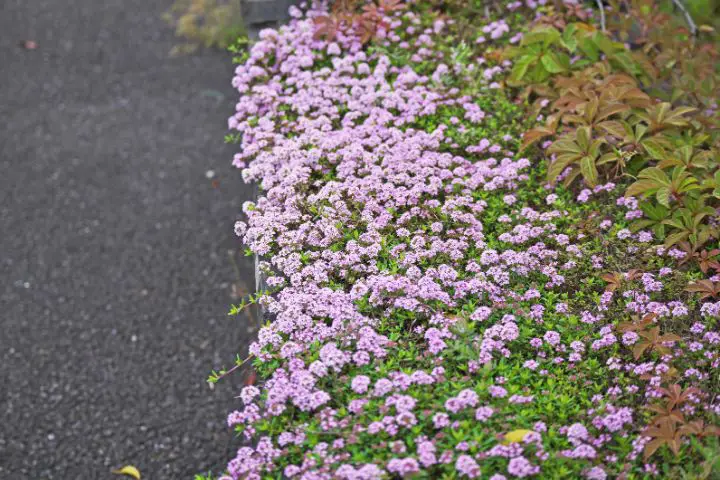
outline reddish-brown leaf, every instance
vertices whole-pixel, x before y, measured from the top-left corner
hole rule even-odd
[[[697,293],[701,294],[700,299],[711,298],[717,298],[720,294],[720,282],[713,282],[710,280],[700,280],[686,287],[686,291],[693,293]]]
[[[315,28],[314,37],[317,41],[317,39],[324,38],[328,41],[334,40],[338,30],[338,25],[337,21],[333,18],[328,16],[322,15],[314,18]]]

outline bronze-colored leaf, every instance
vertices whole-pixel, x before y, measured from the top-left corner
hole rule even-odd
[[[711,298],[717,298],[720,294],[720,282],[713,282],[710,280],[700,280],[696,282],[687,286],[685,290],[692,293],[697,293],[701,294],[700,299]]]

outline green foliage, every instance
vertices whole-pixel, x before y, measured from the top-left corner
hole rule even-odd
[[[535,26],[524,38],[520,46],[506,50],[506,56],[516,60],[509,84],[525,87],[525,96],[532,100],[538,114],[548,104],[550,110],[545,123],[526,132],[523,138],[523,149],[545,139],[555,138],[547,152],[552,155],[546,177],[552,184],[562,178],[565,186],[573,186],[579,180],[591,187],[607,181],[624,182],[630,178],[625,195],[647,199],[642,209],[646,216],[632,225],[635,230],[649,227],[669,246],[686,241],[694,252],[720,233],[713,220],[720,205],[719,118],[714,108],[720,76],[715,66],[718,55],[714,38],[696,39],[687,34],[686,25],[653,3],[645,0],[636,0],[628,5],[630,15],[609,17],[610,30],[606,35],[583,23],[569,23],[562,29],[546,25]],[[613,39],[637,44],[643,47],[632,52]],[[576,61],[569,65],[565,55],[573,55]]]
[[[599,61],[604,57],[617,69],[635,75],[642,75],[642,69],[632,58],[621,42],[615,42],[594,27],[585,23],[578,22],[567,25],[561,33],[555,26],[539,25],[524,36],[519,47],[511,47],[505,50],[504,56],[515,61],[508,83],[512,85],[526,85],[546,82],[552,75],[565,74],[585,68]],[[578,60],[571,62],[573,56],[579,56]]]
[[[670,201],[678,201],[686,194],[699,188],[697,184],[697,179],[691,176],[684,167],[676,167],[669,173],[657,167],[649,167],[640,172],[639,179],[626,190],[626,196],[649,196],[654,195],[658,203],[670,209]]]
[[[600,149],[605,140],[601,138],[595,140],[591,136],[591,131],[589,127],[583,126],[555,141],[549,149],[549,153],[556,154],[557,158],[551,163],[548,172],[548,179],[553,183],[566,168],[571,168],[571,172],[565,179],[566,184],[571,183],[580,173],[588,185],[593,186],[597,185],[598,179],[597,161],[600,154]]]

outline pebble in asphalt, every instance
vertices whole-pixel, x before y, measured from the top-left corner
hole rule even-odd
[[[230,164],[235,147],[223,144],[227,119],[237,99],[230,85],[233,67],[227,54],[211,51],[170,59],[168,53],[177,40],[159,17],[172,0],[0,0],[0,479],[116,479],[109,471],[129,463],[138,467],[146,479],[192,478],[193,473],[221,468],[239,444],[224,423],[242,381],[240,374],[210,390],[205,381],[211,368],[231,364],[235,353],[247,347],[253,322],[226,317],[234,288],[253,288],[252,270],[231,230],[250,191]]]

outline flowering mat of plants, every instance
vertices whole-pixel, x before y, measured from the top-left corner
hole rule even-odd
[[[330,11],[320,6],[291,8],[292,22],[283,28],[261,32],[261,39],[240,57],[233,84],[241,96],[229,125],[241,149],[234,159],[246,182],[258,182],[261,196],[243,207],[248,219],[235,226],[251,253],[261,256],[269,290],[255,297],[272,316],[250,349],[254,374],[240,395],[242,406],[228,416],[228,424],[246,439],[221,479],[538,478],[718,478],[720,268],[718,242],[719,198],[716,36],[712,25],[694,25],[669,3],[605,1],[602,20],[596,7],[568,2],[417,2],[339,3]]]

